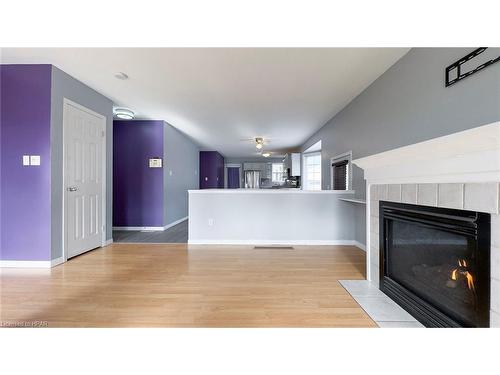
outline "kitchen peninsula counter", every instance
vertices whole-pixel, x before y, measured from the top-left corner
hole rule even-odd
[[[189,191],[189,244],[225,244],[274,245],[278,244],[297,245],[354,245],[354,208],[337,198],[354,198],[354,191],[336,191],[332,190],[306,191],[294,188],[284,189],[206,189]]]

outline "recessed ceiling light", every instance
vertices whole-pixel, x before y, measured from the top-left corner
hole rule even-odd
[[[264,152],[266,153],[262,153],[262,156],[267,158],[268,157],[272,156],[271,155],[271,153],[269,152]]]
[[[122,72],[118,72],[114,75],[115,77],[116,78],[122,80],[127,80],[129,77],[126,73]]]
[[[123,119],[129,120],[134,119],[135,116],[134,112],[128,109],[124,108],[115,108],[114,111],[114,116],[118,118]]]

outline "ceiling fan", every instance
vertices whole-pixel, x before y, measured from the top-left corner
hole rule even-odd
[[[255,138],[250,138],[240,139],[240,141],[249,142],[254,142],[255,146],[257,150],[261,150],[264,146],[265,145],[269,144],[271,141],[270,139],[264,139],[264,137],[253,137]]]

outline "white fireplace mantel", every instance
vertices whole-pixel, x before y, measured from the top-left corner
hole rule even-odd
[[[364,176],[368,184],[407,183],[421,182],[422,183],[473,182],[500,181],[500,121],[449,135],[436,138],[426,141],[361,158],[352,162],[364,170]]]
[[[487,212],[491,214],[491,297],[490,326],[500,328],[500,121],[456,133],[354,160],[353,163],[363,169],[366,182],[366,244],[367,256],[366,268],[367,280],[378,285],[379,274],[379,201],[383,200],[413,204]]]

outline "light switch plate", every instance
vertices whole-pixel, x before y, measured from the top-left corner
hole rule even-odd
[[[160,158],[150,158],[149,161],[149,167],[152,168],[162,168],[162,159]]]
[[[40,155],[31,155],[30,158],[30,162],[31,166],[39,166],[41,163]]]
[[[29,166],[30,164],[30,156],[28,155],[23,155],[23,160],[22,158],[23,164],[23,166]]]

